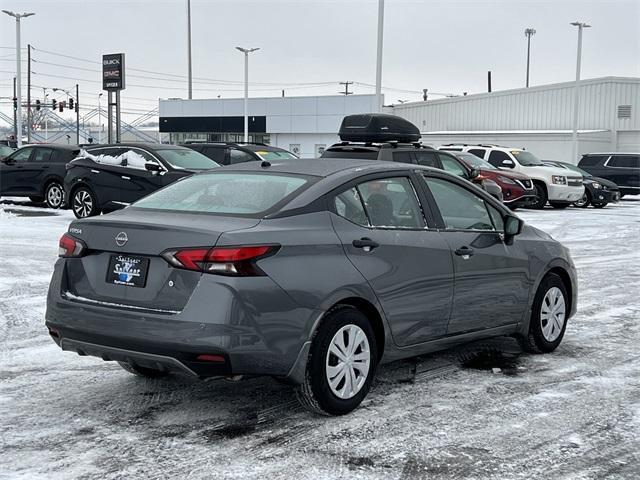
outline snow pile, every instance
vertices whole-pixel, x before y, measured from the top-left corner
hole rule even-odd
[[[16,216],[16,215],[10,212],[5,211],[4,209],[0,208],[0,220],[15,218]]]
[[[105,154],[97,155],[93,155],[85,150],[82,150],[80,156],[86,158],[90,159],[95,162],[101,164],[126,167],[136,169],[145,170],[147,161],[143,156],[131,150],[117,156],[103,155]]]

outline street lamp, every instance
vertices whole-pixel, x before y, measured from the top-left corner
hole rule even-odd
[[[575,21],[570,24],[570,25],[578,27],[577,63],[576,64],[576,77],[574,89],[574,108],[573,121],[572,144],[572,155],[571,162],[575,162],[578,154],[578,130],[579,108],[579,102],[580,96],[579,92],[580,84],[581,62],[582,40],[583,29],[591,27],[592,26],[584,22]]]
[[[191,1],[187,0],[187,46],[188,68],[188,99],[192,99],[192,63],[191,40]]]
[[[46,92],[47,88],[48,87],[43,87],[43,102],[45,105],[44,111],[45,131],[45,142],[48,143],[48,108],[46,108],[48,93]]]
[[[526,79],[526,88],[530,87],[529,86],[530,59],[530,53],[531,37],[536,34],[536,30],[533,28],[526,28],[524,32],[524,33],[527,38],[527,56]]]
[[[382,79],[382,65],[383,43],[384,10],[384,0],[379,0],[378,9],[378,18],[377,41],[376,79],[376,83],[375,90],[377,106],[380,112],[382,108],[382,87],[381,83]]]
[[[99,122],[98,129],[98,143],[101,144],[102,142],[102,134],[101,113],[101,98],[103,94],[101,91],[98,96],[98,124]]]
[[[16,89],[17,105],[16,118],[17,146],[22,147],[22,118],[21,109],[22,105],[21,92],[21,51],[20,28],[20,19],[35,15],[35,13],[24,13],[20,14],[5,10],[1,11],[16,19]]]
[[[260,49],[258,48],[250,48],[248,49],[240,47],[236,47],[237,50],[244,53],[245,58],[244,69],[244,129],[244,142],[248,144],[249,139],[248,130],[248,58],[249,54]]]

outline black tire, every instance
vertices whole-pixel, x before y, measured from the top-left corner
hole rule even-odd
[[[128,363],[124,362],[118,362],[119,365],[126,371],[137,376],[148,378],[161,378],[167,376],[168,372],[163,371],[150,368],[143,367],[132,365]]]
[[[555,209],[565,209],[571,205],[571,203],[563,202],[549,202],[551,206]]]
[[[48,184],[45,190],[45,201],[48,207],[53,209],[57,209],[61,208],[64,204],[64,196],[65,194],[64,189],[61,183],[57,181],[53,181]]]
[[[605,203],[594,203],[591,205],[595,208],[599,209],[604,208],[607,204],[608,206],[608,202],[603,202]]]
[[[100,213],[96,205],[97,199],[91,190],[88,187],[82,186],[74,190],[69,201],[70,206],[76,218],[85,218],[97,215]]]
[[[530,204],[528,208],[537,209],[542,209],[545,207],[548,198],[546,189],[544,185],[538,182],[534,182],[534,187],[536,191],[536,201]]]
[[[323,415],[343,415],[349,413],[358,407],[369,391],[377,366],[377,347],[375,335],[372,327],[366,316],[362,312],[351,306],[338,306],[327,313],[314,335],[306,367],[305,378],[302,384],[296,387],[296,395],[301,404],[310,411]],[[369,347],[369,369],[364,383],[358,392],[351,398],[343,399],[334,394],[330,387],[326,372],[327,355],[331,342],[338,331],[348,325],[354,325],[358,327],[365,333]]]
[[[592,200],[591,195],[586,189],[585,192],[580,200],[572,203],[574,206],[580,208],[586,208],[591,204]]]
[[[542,304],[548,291],[553,288],[558,288],[562,293],[565,304],[565,309],[568,309],[570,301],[566,288],[561,278],[557,274],[549,273],[542,281],[537,291],[533,302],[528,334],[524,337],[520,338],[522,347],[526,351],[530,353],[548,353],[554,351],[559,345],[563,339],[567,324],[567,317],[568,311],[565,310],[565,315],[564,322],[558,336],[552,341],[547,340],[543,333],[543,322],[541,319],[541,312]]]
[[[34,203],[40,204],[44,202],[44,197],[38,196],[29,196],[30,201]]]

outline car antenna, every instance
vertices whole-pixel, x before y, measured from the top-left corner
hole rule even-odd
[[[271,163],[265,160],[263,162],[262,160],[261,167],[266,168],[271,166]]]

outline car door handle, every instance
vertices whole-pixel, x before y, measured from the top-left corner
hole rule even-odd
[[[474,250],[471,248],[467,246],[463,246],[455,250],[455,254],[459,256],[461,256],[465,259],[469,259],[468,258],[474,255]]]
[[[121,176],[121,178],[126,180],[130,180],[132,179],[128,176],[123,176],[125,175]]]
[[[357,248],[361,248],[365,251],[370,251],[375,248],[379,247],[379,243],[367,237],[365,237],[358,240],[353,240],[352,245]]]
[[[91,173],[99,174],[100,172],[99,170],[91,169],[91,171],[90,169]]]

